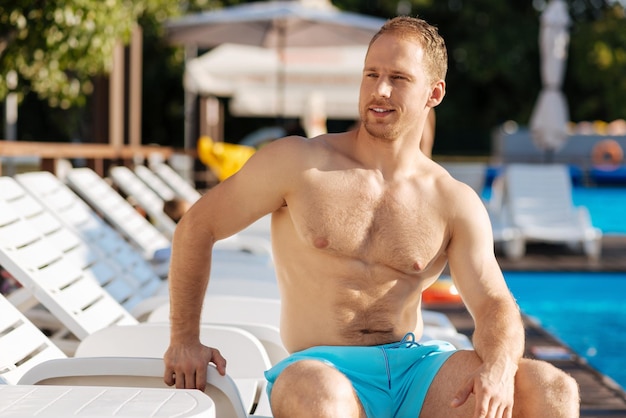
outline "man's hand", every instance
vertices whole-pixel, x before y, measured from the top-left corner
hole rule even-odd
[[[175,384],[176,388],[197,389],[204,391],[206,386],[207,370],[208,363],[214,363],[220,375],[225,375],[226,371],[226,361],[219,351],[219,350],[205,346],[198,342],[194,344],[171,344],[164,356],[165,368],[164,377],[164,381],[167,385],[171,386]]]
[[[497,373],[492,369],[490,370],[483,364],[475,373],[471,375],[461,389],[458,390],[452,402],[451,406],[456,408],[464,404],[472,393],[475,395],[475,409],[473,418],[511,418],[512,414],[514,399],[514,379],[515,373]]]

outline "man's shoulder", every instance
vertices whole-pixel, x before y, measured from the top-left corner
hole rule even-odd
[[[439,166],[433,172],[433,182],[435,192],[439,199],[444,203],[447,213],[451,214],[466,214],[475,213],[476,210],[481,210],[485,208],[481,198],[471,186],[455,178],[447,171],[443,167]]]
[[[450,192],[455,195],[468,193],[474,191],[468,184],[464,182],[459,180],[451,175],[444,167],[440,165],[435,163],[436,167],[433,171],[437,188],[440,190]]]
[[[254,166],[261,167],[265,170],[275,171],[277,175],[283,176],[287,173],[294,175],[298,172],[306,171],[307,169],[318,165],[324,160],[324,156],[328,151],[329,147],[322,137],[318,137],[311,139],[304,137],[294,135],[285,137],[275,140],[259,149],[254,157],[255,162]]]
[[[284,137],[274,141],[265,147],[269,151],[282,154],[291,155],[295,158],[310,158],[320,154],[335,150],[340,142],[346,137],[346,133],[328,133],[312,138],[308,138],[296,135]]]

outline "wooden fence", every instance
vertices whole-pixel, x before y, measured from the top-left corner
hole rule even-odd
[[[0,157],[37,157],[41,163],[39,169],[55,173],[56,159],[85,159],[88,166],[95,170],[99,175],[105,175],[109,165],[116,164],[131,165],[138,159],[147,159],[154,154],[159,154],[162,159],[166,160],[174,154],[183,154],[188,155],[196,159],[196,151],[179,149],[163,146],[126,146],[118,147],[108,144],[95,144],[16,141],[0,140]],[[2,165],[0,165],[0,175],[2,175]]]

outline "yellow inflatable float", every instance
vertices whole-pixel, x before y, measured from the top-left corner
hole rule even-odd
[[[201,162],[211,169],[217,177],[219,181],[223,181],[238,171],[254,153],[256,149],[250,146],[213,141],[209,136],[203,136],[198,139],[197,148],[198,156]]]

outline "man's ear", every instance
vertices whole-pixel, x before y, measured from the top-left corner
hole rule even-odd
[[[430,107],[434,107],[441,103],[445,95],[445,81],[439,80],[433,85],[430,96],[428,100],[428,104]]]

